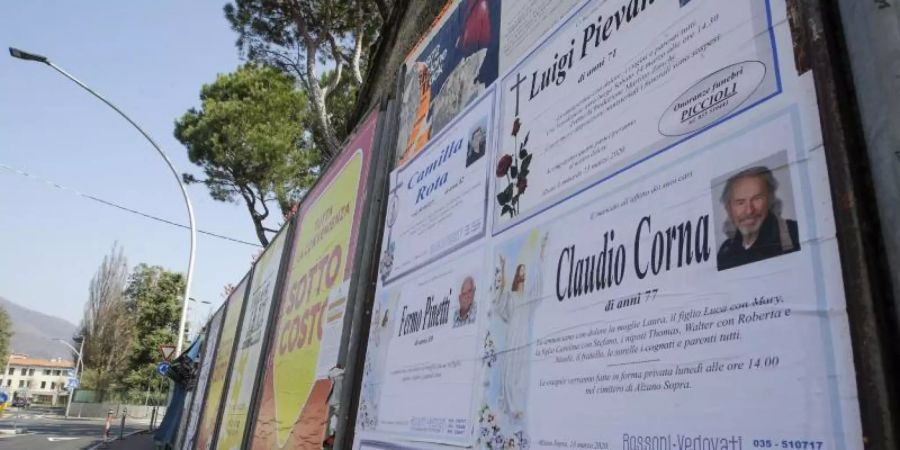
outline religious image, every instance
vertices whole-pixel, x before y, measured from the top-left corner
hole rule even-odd
[[[499,0],[462,0],[448,15],[427,46],[416,50],[405,68],[405,85],[403,89],[398,147],[401,162],[407,161],[421,150],[429,140],[443,129],[467,106],[482,94],[498,75],[498,68],[500,5]]]
[[[481,430],[479,439],[490,441],[515,442],[517,448],[526,446],[528,440],[527,427],[527,414],[534,409],[528,406],[532,346],[536,338],[533,334],[533,321],[535,312],[543,300],[544,278],[542,267],[550,256],[547,249],[550,236],[548,232],[534,230],[499,246],[495,255],[494,279],[489,315],[489,330],[484,342],[482,362],[487,369],[486,391],[479,419]]]

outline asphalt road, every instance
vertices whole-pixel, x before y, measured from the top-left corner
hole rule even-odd
[[[10,435],[0,434],[0,450],[80,450],[87,449],[100,442],[106,419],[80,419],[72,418],[68,419],[54,414],[27,413],[23,410],[18,420],[15,419],[15,411],[8,410],[0,420],[0,430],[12,429],[15,421],[20,428],[25,428],[28,432],[24,434]],[[130,423],[126,420],[125,433],[148,429],[144,423]],[[119,421],[115,420],[110,435],[117,437],[119,430]]]

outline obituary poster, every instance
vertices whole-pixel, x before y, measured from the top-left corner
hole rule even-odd
[[[781,89],[767,0],[727,2],[703,0],[589,2],[573,14],[537,48],[501,78],[500,87],[500,146],[492,163],[499,169],[493,183],[499,195],[493,209],[495,234],[595,184],[678,144],[776,95]]]
[[[232,450],[242,448],[243,440],[249,414],[264,341],[266,339],[271,309],[274,303],[274,294],[286,238],[290,225],[284,227],[272,241],[258,260],[253,271],[250,286],[250,291],[238,341],[238,349],[234,359],[219,431],[217,448],[223,450]]]
[[[360,429],[412,440],[424,440],[464,445],[472,445],[475,385],[472,381],[478,377],[479,323],[488,306],[489,277],[485,276],[485,250],[477,245],[445,259],[444,263],[431,265],[378,290],[373,310],[362,390],[357,422]]]
[[[662,159],[657,166],[603,184],[604,189],[580,196],[496,240],[492,260],[498,277],[492,301],[493,313],[483,355],[487,373],[479,420],[483,442],[514,441],[517,446],[595,448],[749,448],[773,445],[783,448],[861,448],[856,398],[838,254],[836,246],[822,152],[812,153],[803,141],[798,109],[790,108],[721,140]]]
[[[196,439],[196,450],[208,450],[213,447],[213,438],[221,404],[227,376],[238,327],[243,309],[245,296],[249,281],[246,276],[233,291],[226,301],[226,306],[224,322],[222,326],[209,382],[208,392],[205,401]]]
[[[366,188],[378,115],[372,114],[363,124],[304,199],[298,213],[286,278],[282,288],[280,305],[276,315],[275,330],[263,374],[262,394],[249,448],[257,449],[321,448],[325,433],[328,410],[327,400],[331,392],[332,382],[321,374],[328,372],[321,367],[320,354],[323,348],[332,353],[341,333],[325,332],[335,321],[335,315],[343,316],[346,302],[339,301],[345,285],[351,279],[362,212],[366,201]]]
[[[225,312],[225,308],[221,308],[208,323],[206,332],[198,375],[188,414],[188,421],[186,430],[182,440],[182,444],[180,448],[183,450],[192,450],[194,446],[200,414],[213,365],[213,360],[218,342],[220,330]]]
[[[410,162],[391,173],[391,187],[379,268],[380,280],[386,284],[483,236],[486,232],[488,152],[494,136],[492,132],[494,95],[492,90],[463,114]]]
[[[489,170],[490,234],[465,249],[486,249],[486,263],[456,260],[465,250],[451,253],[377,291],[375,303],[397,313],[426,272],[476,267],[491,279],[487,299],[477,300],[484,321],[478,338],[473,449],[855,449],[864,447],[842,275],[813,74],[796,68],[793,42],[784,0],[608,0],[589,2],[574,11],[515,67],[500,77],[497,144]],[[395,404],[423,402],[423,394],[386,387],[391,375],[418,362],[415,352],[392,352],[401,329],[376,328],[392,319],[374,315],[369,349],[383,349],[368,356],[363,396],[371,373],[381,374],[379,403],[370,410],[376,413],[375,429],[358,429],[356,448],[446,448],[446,444],[468,446],[436,434],[394,434],[376,429],[386,413],[385,391],[396,393]],[[404,423],[394,413],[386,427]]]

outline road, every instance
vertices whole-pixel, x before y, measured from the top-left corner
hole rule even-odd
[[[81,419],[71,418],[67,420],[63,417],[55,414],[43,414],[39,412],[23,411],[16,421],[15,416],[15,411],[8,410],[0,420],[0,430],[8,430],[13,428],[15,421],[19,428],[25,428],[28,433],[15,435],[0,434],[0,450],[80,450],[87,449],[99,442],[104,429],[105,419]],[[126,420],[125,433],[148,429],[146,423]],[[111,431],[112,436],[118,436],[120,421],[116,420]]]

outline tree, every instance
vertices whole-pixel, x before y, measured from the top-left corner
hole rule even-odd
[[[356,100],[360,85],[354,83],[346,72],[339,74],[333,70],[323,73],[321,79],[323,83],[330,84],[336,83],[337,88],[326,98],[326,105],[332,125],[336,131],[336,134],[340,140],[344,139],[353,126],[349,121],[356,105]],[[325,143],[317,132],[314,136],[314,141],[319,149],[325,148]],[[335,82],[334,79],[337,76],[342,76],[342,80]],[[312,130],[314,124],[310,124],[310,130]]]
[[[5,370],[5,365],[9,356],[12,333],[12,324],[9,318],[8,314],[2,306],[0,306],[0,364]]]
[[[249,59],[278,67],[294,75],[309,95],[319,137],[323,145],[323,155],[326,162],[339,152],[341,139],[347,130],[335,128],[333,113],[329,114],[329,97],[347,90],[338,88],[345,78],[343,69],[346,64],[350,69],[350,82],[355,86],[361,85],[363,69],[368,59],[368,49],[377,38],[380,25],[387,21],[390,11],[390,0],[236,0],[225,6],[225,16],[239,36],[237,46]],[[329,82],[324,82],[319,64],[332,67],[334,73]]]
[[[80,328],[81,334],[84,338],[83,361],[86,382],[82,387],[103,391],[114,388],[116,381],[126,366],[129,343],[133,322],[128,310],[126,299],[124,295],[128,273],[127,261],[122,248],[115,244],[104,258],[90,283],[88,303],[86,305]]]
[[[122,378],[123,384],[132,399],[149,390],[156,390],[159,376],[155,374],[155,368],[160,359],[158,348],[161,345],[170,345],[176,342],[182,305],[181,298],[185,283],[183,274],[167,271],[161,267],[140,264],[134,270],[129,279],[125,294],[127,298],[130,313],[134,319],[134,325],[127,353],[127,369]]]
[[[201,180],[190,174],[182,176],[187,183],[201,182],[206,185],[212,197],[220,201],[233,201],[240,197],[249,211],[260,243],[264,246],[268,244],[267,232],[276,232],[263,224],[270,214],[269,204],[274,201],[285,215],[315,179],[320,163],[319,155],[312,147],[311,137],[300,125],[307,117],[307,100],[303,92],[296,88],[292,79],[279,70],[250,63],[239,68],[236,72],[218,76],[214,83],[202,86],[200,97],[202,105],[200,109],[191,109],[176,121],[174,135],[187,148],[190,160],[202,168],[206,178]]]

